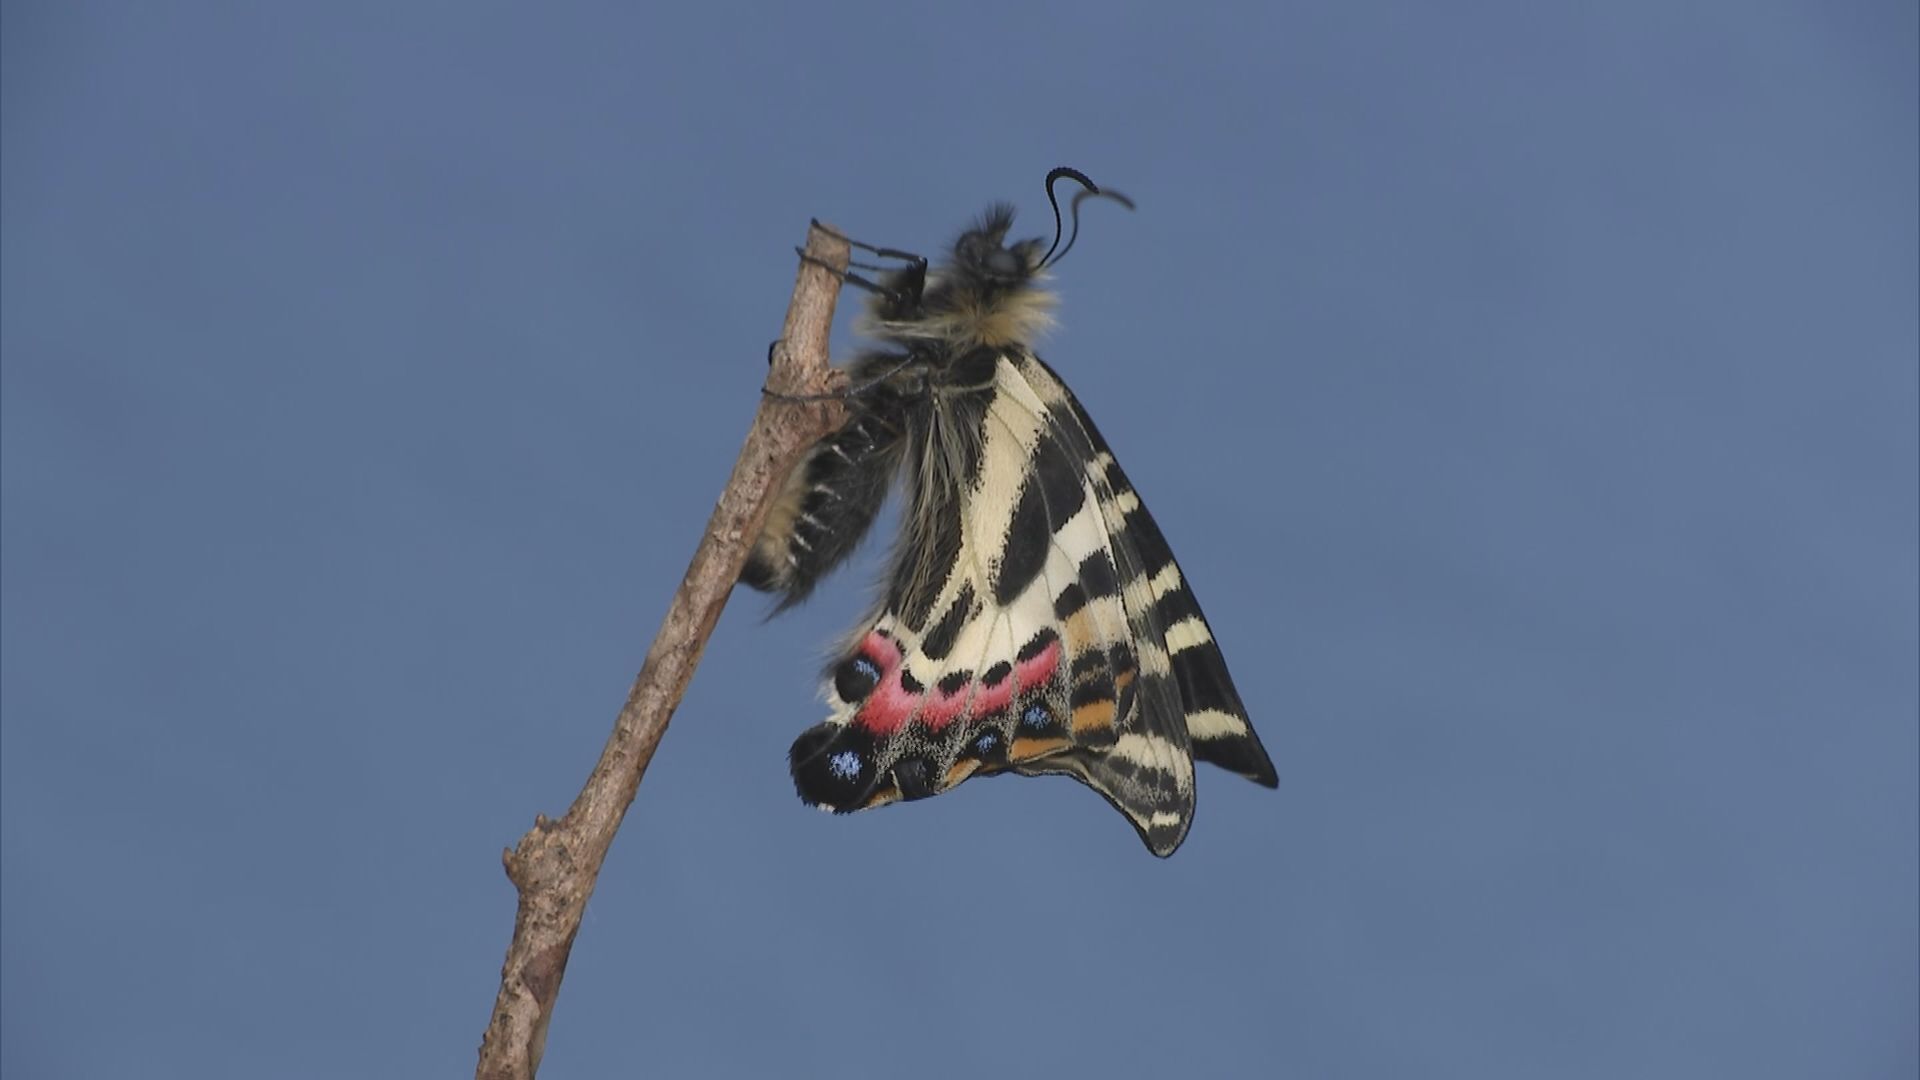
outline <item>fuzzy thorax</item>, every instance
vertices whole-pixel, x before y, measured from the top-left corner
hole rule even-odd
[[[909,343],[943,342],[956,353],[978,346],[1000,348],[1032,344],[1053,325],[1057,296],[1040,286],[1045,276],[1037,274],[1014,283],[968,281],[969,276],[940,274],[929,279],[924,308],[909,318],[889,318],[885,302],[877,297],[857,325],[858,332],[878,339]]]

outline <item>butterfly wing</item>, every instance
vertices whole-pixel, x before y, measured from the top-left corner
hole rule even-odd
[[[1071,775],[1093,787],[1127,816],[1154,854],[1169,855],[1184,838],[1193,810],[1193,757],[1197,753],[1271,785],[1273,773],[1176,564],[1099,435],[1062,382],[1036,358],[1017,348],[999,354],[986,391],[935,409],[921,445],[934,457],[908,469],[915,498],[881,614],[832,670],[828,692],[832,715],[795,742],[790,757],[797,788],[807,802],[841,813],[938,794],[973,776],[1005,772]]]
[[[1036,357],[1027,358],[1038,371],[1034,385],[1052,390],[1057,425],[1075,428],[1085,437],[1084,448],[1106,497],[1102,500],[1116,551],[1123,553],[1130,572],[1123,592],[1137,639],[1157,644],[1165,653],[1178,691],[1179,707],[1195,758],[1236,773],[1265,787],[1278,787],[1277,774],[1253,727],[1201,608],[1167,542],[1089,416],[1060,379]]]

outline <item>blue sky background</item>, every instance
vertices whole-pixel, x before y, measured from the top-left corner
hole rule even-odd
[[[1097,205],[1061,279],[1063,327],[1042,349],[1095,415],[1182,557],[1283,778],[1276,793],[1207,769],[1187,846],[1160,863],[1101,800],[1065,780],[989,780],[922,804],[834,820],[801,808],[783,765],[790,739],[820,718],[816,665],[864,604],[869,558],[797,614],[766,624],[758,596],[736,596],[615,846],[573,956],[542,1076],[1898,1077],[1918,1066],[1920,280],[1918,18],[1913,3],[1338,4],[806,6],[5,4],[3,29],[0,735],[0,1069],[9,1077],[419,1077],[469,1074],[513,918],[498,852],[570,800],[600,747],[745,432],[810,214],[876,242],[931,251],[995,197],[1044,232],[1043,173],[1065,162],[1135,197],[1137,214]]]

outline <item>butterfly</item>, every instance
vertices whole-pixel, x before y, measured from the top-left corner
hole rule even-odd
[[[1046,178],[1056,235],[1044,252],[1039,238],[1008,242],[1014,210],[996,203],[961,235],[938,266],[905,252],[852,242],[857,249],[898,265],[856,263],[843,280],[872,294],[860,330],[881,345],[847,365],[849,419],[808,451],[783,488],[741,574],[744,584],[779,595],[776,612],[797,603],[853,552],[896,486],[906,502],[878,608],[835,653],[825,689],[831,715],[795,740],[788,759],[802,801],[841,814],[940,794],[975,776],[1065,774],[1096,790],[1126,817],[1155,856],[1168,856],[1184,841],[1194,813],[1194,761],[1208,762],[1272,788],[1278,781],[1192,590],[1156,524],[1087,413],[1030,344],[1050,323],[1055,301],[1044,280],[1077,239],[1080,203],[1094,196],[1133,205],[1072,168],[1059,168]],[[1065,244],[1055,184],[1064,178],[1079,185]]]

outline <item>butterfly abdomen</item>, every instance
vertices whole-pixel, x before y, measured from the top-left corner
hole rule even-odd
[[[842,428],[813,447],[790,474],[743,569],[741,581],[756,589],[782,594],[776,610],[783,610],[806,598],[819,581],[851,555],[878,516],[907,448],[898,419],[889,419],[892,402],[859,402]]]

